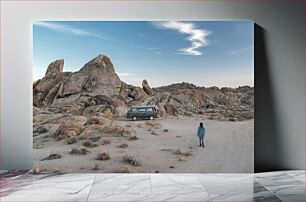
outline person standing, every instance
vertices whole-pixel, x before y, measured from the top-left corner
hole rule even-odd
[[[200,145],[198,145],[204,147],[204,142],[205,128],[203,125],[203,124],[201,121],[199,128],[198,126],[197,134],[199,138]]]

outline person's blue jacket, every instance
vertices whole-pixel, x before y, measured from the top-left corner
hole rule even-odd
[[[197,133],[198,137],[199,137],[203,138],[205,134],[205,128],[203,127],[204,128],[198,127],[198,129]]]

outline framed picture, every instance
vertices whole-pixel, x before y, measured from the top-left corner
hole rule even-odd
[[[58,172],[62,173],[77,172],[128,173],[214,173],[238,172],[245,173],[254,172],[254,23],[250,21],[189,21],[37,21],[33,23],[33,158],[34,172]]]

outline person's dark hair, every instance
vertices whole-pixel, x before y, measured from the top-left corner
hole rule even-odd
[[[203,127],[203,123],[201,121],[200,126],[201,127]]]

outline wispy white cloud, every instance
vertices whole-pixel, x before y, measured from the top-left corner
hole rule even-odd
[[[109,40],[114,40],[112,39],[101,35],[101,34],[91,31],[74,27],[66,25],[61,23],[48,22],[36,21],[38,22],[34,22],[34,26],[38,26],[53,30],[57,32],[65,33],[80,36],[84,36],[95,37],[100,39]]]
[[[160,28],[170,29],[178,31],[178,32],[183,34],[188,35],[186,39],[191,42],[191,46],[186,48],[179,49],[180,52],[177,54],[197,55],[195,56],[202,55],[202,53],[198,49],[202,47],[207,46],[209,43],[207,37],[211,32],[207,30],[202,29],[198,29],[194,23],[184,22],[171,21],[168,21],[164,22],[160,22],[152,23],[156,26]]]
[[[253,47],[245,47],[247,48],[242,48],[234,50],[228,52],[228,54],[235,55],[237,55],[241,53],[247,51],[252,50],[255,48]]]

